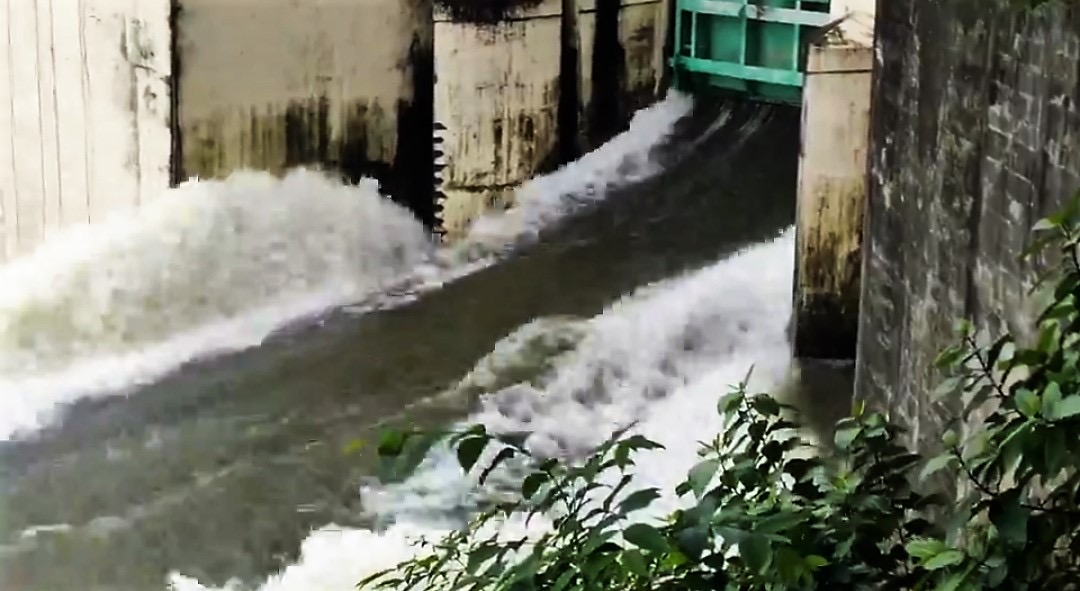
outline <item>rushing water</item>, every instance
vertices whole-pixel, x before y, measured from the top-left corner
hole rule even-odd
[[[185,186],[143,210],[73,233],[22,262],[0,269],[1,446],[0,588],[7,590],[164,589],[167,576],[179,590],[221,586],[298,590],[349,589],[361,575],[407,555],[409,534],[432,533],[459,522],[476,500],[468,480],[438,452],[406,483],[385,488],[372,480],[372,452],[343,453],[351,440],[372,438],[380,426],[393,423],[440,425],[469,418],[499,429],[529,431],[534,448],[574,456],[628,420],[670,448],[646,459],[639,480],[668,484],[693,461],[695,442],[721,427],[712,410],[719,395],[754,363],[763,385],[776,385],[788,369],[787,327],[791,293],[794,195],[798,115],[787,110],[691,104],[678,95],[639,115],[630,131],[584,159],[522,188],[516,209],[479,221],[463,247],[438,249],[406,212],[379,198],[371,186],[345,188],[303,171],[280,182],[255,174]]]

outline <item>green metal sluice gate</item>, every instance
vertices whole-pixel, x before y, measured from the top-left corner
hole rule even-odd
[[[710,87],[736,91],[761,101],[800,104],[806,50],[811,36],[821,27],[829,23],[829,0],[676,0],[675,53],[671,61],[676,89],[694,92]]]

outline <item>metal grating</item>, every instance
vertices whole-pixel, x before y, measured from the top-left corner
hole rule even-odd
[[[829,0],[676,0],[675,54],[672,59],[675,86],[681,89],[693,91],[705,86],[718,87],[746,93],[761,100],[791,103],[799,103],[804,79],[803,68],[808,40],[815,30],[829,22]]]

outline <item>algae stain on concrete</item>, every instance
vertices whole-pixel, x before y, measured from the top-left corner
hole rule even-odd
[[[334,114],[327,97],[314,97],[306,100],[295,100],[281,106],[239,108],[188,124],[183,137],[184,170],[190,175],[206,178],[222,177],[237,169],[252,168],[279,173],[296,166],[309,166],[339,171],[347,179],[354,181],[363,176],[380,176],[392,161],[396,147],[394,123],[379,103],[359,101],[344,105]]]

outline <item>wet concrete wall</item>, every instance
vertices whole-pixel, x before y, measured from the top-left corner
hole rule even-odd
[[[98,220],[117,208],[132,206],[152,197],[169,184],[170,146],[170,99],[171,51],[168,0],[84,0],[80,2],[46,2],[42,0],[9,0],[0,12],[0,133],[5,136],[0,143],[0,261],[30,251],[49,235],[71,225]]]
[[[192,177],[219,178],[245,167],[279,173],[296,166],[318,166],[353,182],[363,176],[377,177],[386,193],[412,208],[422,220],[437,226],[433,156],[433,126],[436,104],[448,135],[447,193],[463,197],[450,205],[452,226],[459,227],[512,193],[516,184],[580,155],[625,127],[631,113],[655,99],[661,86],[667,7],[665,0],[210,0],[83,0],[78,6],[31,0],[11,3],[0,17],[0,59],[9,73],[0,82],[0,130],[10,130],[13,140],[0,149],[0,259],[34,247],[51,231],[153,197],[169,185]]]
[[[580,102],[584,114],[582,123],[587,135],[586,140],[588,148],[595,147],[622,129],[635,111],[652,103],[659,96],[664,67],[669,2],[662,0],[599,0],[581,0],[579,5],[582,87]]]
[[[178,75],[178,176],[221,177],[236,169],[247,167],[277,172],[300,165],[315,165],[341,174],[350,181],[368,175],[379,179],[385,191],[429,221],[432,214],[430,168],[424,169],[431,157],[432,16],[430,0],[314,0],[300,3],[292,0],[177,0],[179,11],[176,18]]]
[[[866,196],[866,169],[868,152],[873,44],[850,40],[839,27],[809,48],[803,96],[799,182],[797,197],[796,272],[793,330],[794,355],[803,359],[854,361],[856,355],[859,309],[861,256]]]
[[[435,4],[435,119],[446,128],[441,132],[446,169],[442,171],[438,209],[442,227],[451,240],[482,212],[511,204],[515,187],[532,176],[550,170],[609,139],[625,127],[634,111],[655,101],[661,90],[667,6],[663,0],[556,0],[490,1],[442,0]]]
[[[889,0],[878,3],[876,35],[878,42],[871,131],[870,182],[856,381],[857,395],[887,406],[894,417],[911,425],[915,442],[937,441],[947,413],[933,404],[930,393],[942,377],[932,366],[938,350],[951,343],[954,320],[966,316],[995,333],[1012,326],[1020,330],[1031,320],[1023,300],[1034,270],[1020,260],[1020,253],[1031,241],[1031,226],[1041,217],[1054,210],[1080,185],[1080,6],[1065,7],[1054,3],[1033,14],[1019,12],[1009,0]]]
[[[515,7],[511,13],[481,20],[437,4],[435,14],[435,119],[447,128],[442,135],[447,167],[443,174],[439,207],[441,223],[451,237],[481,213],[512,192],[514,187],[556,156],[560,91],[562,12],[560,0],[547,0]]]

